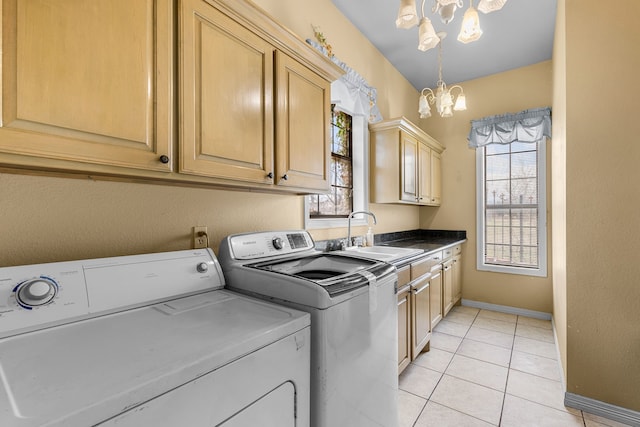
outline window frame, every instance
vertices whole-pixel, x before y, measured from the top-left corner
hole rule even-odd
[[[477,229],[477,270],[484,271],[540,277],[547,277],[547,196],[546,177],[547,163],[546,150],[547,138],[535,143],[537,147],[537,164],[538,208],[537,223],[538,257],[539,263],[538,268],[525,267],[513,265],[503,265],[489,264],[485,262],[486,225],[485,221],[486,217],[485,178],[486,174],[485,165],[485,147],[477,147],[476,152],[476,209],[477,217],[476,221]]]
[[[352,116],[352,148],[353,211],[364,210],[368,210],[369,200],[369,167],[368,163],[369,153],[369,137],[368,122],[366,117],[360,115],[356,115],[346,109],[335,106],[336,110],[342,111]],[[309,209],[309,200],[308,196],[304,196],[304,223],[305,229],[322,229],[348,227],[348,218],[344,217],[310,218]],[[351,226],[358,226],[367,225],[367,221],[368,217],[360,218],[354,217],[351,221]]]

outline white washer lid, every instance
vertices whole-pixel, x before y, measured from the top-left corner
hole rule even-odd
[[[141,308],[20,335],[0,340],[0,417],[3,427],[92,425],[163,393],[308,326],[309,314],[240,296],[224,289]]]

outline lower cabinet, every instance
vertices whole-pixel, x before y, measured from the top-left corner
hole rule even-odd
[[[429,350],[428,344],[430,340],[431,334],[430,303],[430,279],[429,275],[425,275],[414,282],[411,287],[411,309],[412,313],[411,317],[412,323],[412,359],[415,359],[425,348]]]
[[[443,316],[446,316],[454,305],[454,294],[453,285],[454,281],[453,274],[453,268],[454,260],[450,259],[443,263],[442,270],[443,292]]]
[[[462,269],[461,254],[459,254],[454,256],[453,260],[452,271],[452,285],[453,293],[452,291],[453,299],[453,304],[454,304],[461,300],[462,294]],[[459,246],[458,249],[459,252]]]
[[[398,269],[398,370],[400,374],[422,351],[428,351],[432,330],[449,312],[452,308],[461,298],[462,287],[461,278],[461,245],[434,252],[408,265]]]
[[[442,302],[443,294],[443,285],[441,264],[437,264],[431,271],[430,284],[430,291],[431,323],[432,330],[443,318]]]
[[[411,308],[411,291],[410,286],[407,285],[408,280],[402,285],[399,278],[399,287],[397,308],[398,314],[398,371],[399,375],[411,362],[411,350],[412,346],[411,341],[411,319],[412,315]]]
[[[445,249],[443,252],[442,275],[442,285],[443,290],[442,299],[442,312],[444,318],[453,307],[461,298],[462,287],[461,278],[461,246],[458,245],[453,247]]]

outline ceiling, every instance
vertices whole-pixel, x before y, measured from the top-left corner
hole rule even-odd
[[[479,13],[483,34],[479,40],[466,44],[456,41],[464,12],[469,6],[469,0],[464,0],[464,7],[456,11],[454,20],[445,26],[437,15],[431,12],[436,0],[425,0],[425,14],[431,20],[436,31],[444,31],[449,33],[442,43],[443,80],[449,85],[513,69],[551,59],[555,24],[556,0],[509,0],[501,10],[487,14]],[[400,2],[396,0],[332,0],[338,9],[359,29],[417,90],[427,87],[434,88],[438,79],[438,47],[424,52],[418,50],[418,26],[408,30],[395,28],[395,23]],[[417,0],[418,14],[422,2]]]

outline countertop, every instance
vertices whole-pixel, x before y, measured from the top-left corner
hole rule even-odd
[[[442,230],[413,230],[407,231],[375,235],[374,240],[374,245],[423,249],[425,251],[423,255],[451,246],[462,243],[466,241],[466,231]]]

